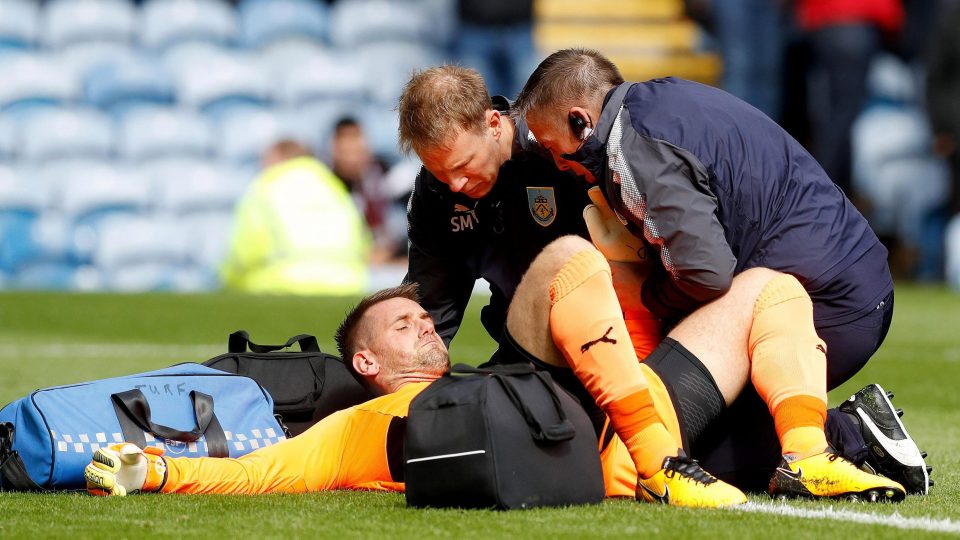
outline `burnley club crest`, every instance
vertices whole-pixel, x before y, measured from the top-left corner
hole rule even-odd
[[[527,187],[528,206],[535,221],[541,226],[546,227],[550,225],[555,219],[557,211],[554,190],[552,187]]]

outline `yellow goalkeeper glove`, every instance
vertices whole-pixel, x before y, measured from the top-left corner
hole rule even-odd
[[[643,240],[633,235],[610,207],[599,187],[595,186],[588,190],[588,194],[593,204],[587,205],[582,212],[593,244],[609,261],[637,263],[645,263],[649,260],[647,246]]]
[[[155,492],[161,488],[166,479],[166,464],[162,457],[163,450],[151,446],[142,450],[136,445],[128,443],[118,443],[95,451],[91,463],[85,467],[85,477],[87,490],[90,494],[100,496],[121,496],[137,492]]]

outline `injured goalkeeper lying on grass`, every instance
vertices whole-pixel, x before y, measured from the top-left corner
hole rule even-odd
[[[689,453],[701,431],[687,402],[714,403],[718,412],[731,403],[751,382],[770,409],[781,444],[780,463],[757,463],[748,466],[772,469],[771,495],[817,497],[855,496],[867,500],[902,500],[907,492],[899,482],[863,471],[833,449],[824,434],[826,411],[825,354],[813,328],[810,298],[793,277],[761,268],[738,274],[730,291],[682,321],[643,363],[637,359],[612,285],[610,266],[589,242],[577,237],[564,237],[551,244],[538,256],[522,280],[510,308],[506,330],[512,347],[501,347],[499,361],[529,361],[554,373],[569,369],[593,399],[586,407],[600,406],[616,433],[601,451],[606,494],[681,506],[714,507],[745,503],[744,492],[703,470]],[[379,397],[325,418],[303,434],[239,458],[171,458],[126,443],[98,450],[86,470],[89,492],[100,495],[120,495],[137,492],[245,494],[353,489],[403,490],[402,425],[411,399],[450,368],[448,352],[428,313],[418,304],[415,284],[380,291],[362,300],[347,316],[336,333],[338,346],[346,364]],[[696,376],[703,384],[679,385],[677,380]],[[697,387],[701,395],[684,395]]]

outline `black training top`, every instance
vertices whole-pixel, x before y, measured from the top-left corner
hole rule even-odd
[[[425,169],[421,169],[408,205],[409,267],[405,282],[419,282],[423,306],[433,316],[438,334],[449,344],[459,327],[476,280],[483,277],[490,283],[492,296],[489,304],[482,309],[481,320],[492,337],[498,341],[505,321],[507,308],[523,274],[540,251],[553,240],[564,235],[575,234],[589,239],[582,217],[582,209],[589,203],[584,182],[571,173],[558,170],[534,141],[524,121],[516,122],[512,159],[500,168],[496,184],[486,196],[476,200],[450,190]],[[504,113],[508,112],[509,104],[505,98],[493,97],[494,107]]]

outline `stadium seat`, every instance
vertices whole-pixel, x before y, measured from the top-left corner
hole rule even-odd
[[[43,290],[66,291],[79,289],[77,275],[79,271],[77,266],[67,261],[38,261],[25,265],[8,281],[10,288],[25,290]]]
[[[224,0],[149,0],[141,8],[139,35],[141,44],[149,48],[162,49],[174,44],[190,41],[202,41],[223,44],[232,44],[235,40],[238,31],[236,15],[232,7]]]
[[[266,105],[270,100],[271,82],[255,57],[236,53],[230,54],[225,53],[207,57],[201,57],[193,61],[184,61],[174,74],[177,96],[182,104],[202,110],[216,118],[231,108],[249,105]]]
[[[147,262],[164,263],[174,265],[184,262],[184,243],[185,237],[181,234],[176,234],[179,230],[175,221],[165,218],[158,218],[141,215],[117,215],[104,219],[100,224],[97,244],[93,252],[92,260],[95,266],[102,270],[111,271],[123,266]]]
[[[321,42],[325,40],[327,29],[327,11],[326,4],[315,0],[244,0],[239,7],[239,13],[242,45],[252,48],[260,48],[274,41],[298,38]]]
[[[43,30],[41,40],[46,47],[58,48],[85,41],[114,41],[124,43],[131,42],[135,31],[136,9],[129,0],[51,0],[45,4],[43,12]]]
[[[119,63],[136,61],[139,56],[137,49],[128,44],[113,42],[80,42],[56,51],[55,57],[59,67],[76,80],[81,89],[84,78],[91,71],[105,64]]]
[[[206,118],[192,111],[185,109],[158,107],[142,107],[131,111],[122,118],[119,129],[118,153],[121,158],[133,161],[151,160],[177,156],[202,158],[209,157],[213,147],[213,132]]]
[[[294,139],[306,144],[319,155],[327,154],[333,128],[336,122],[345,117],[358,118],[367,103],[350,100],[326,100],[312,102],[287,111],[284,115],[287,131]]]
[[[150,208],[151,200],[150,185],[140,172],[133,167],[118,165],[108,162],[96,164],[79,165],[75,162],[54,169],[49,168],[42,173],[52,185],[51,204],[64,213],[65,217],[75,224],[91,223],[101,220],[104,216],[119,212],[141,212]],[[51,178],[54,173],[57,177]]]
[[[172,104],[174,100],[172,80],[160,62],[150,57],[142,55],[135,57],[103,63],[89,70],[84,76],[84,88],[85,100],[92,105],[119,115],[127,110],[147,104]]]
[[[273,110],[254,107],[247,107],[236,109],[220,118],[216,127],[216,139],[219,145],[219,158],[238,164],[252,164],[257,163],[265,150],[272,144],[282,138],[292,136],[286,129],[281,114]]]
[[[369,145],[374,154],[390,161],[394,161],[399,158],[398,140],[399,120],[397,112],[386,106],[378,104],[371,104],[361,110],[360,114],[357,118],[362,126]]]
[[[190,251],[200,246],[211,252],[219,248],[211,243],[209,235],[220,233],[202,227],[197,229],[198,221],[185,222],[166,217],[130,216],[117,216],[104,221],[101,226],[97,245],[92,259],[100,275],[100,284],[103,289],[123,292],[140,291],[186,291],[191,292],[212,290],[218,287],[217,266],[196,264]]]
[[[414,43],[426,42],[431,43],[438,38],[427,4],[410,0],[351,0],[333,3],[330,13],[330,41],[346,51],[363,44],[379,41],[402,41]]]
[[[42,193],[34,188],[11,167],[0,165],[0,270],[10,273],[16,270],[25,253],[29,253],[33,226],[43,209]]]
[[[19,140],[22,146],[22,154],[24,158],[38,162],[44,160],[59,160],[77,157],[106,158],[111,154],[114,143],[114,131],[112,122],[102,113],[92,109],[73,108],[75,109],[53,109],[40,111],[33,115],[29,121],[22,124]]]
[[[247,187],[252,180],[251,176],[230,165],[198,160],[176,160],[170,159],[156,164],[145,171],[151,182],[157,211],[180,218],[193,214],[202,214],[210,212],[231,212]]]
[[[363,100],[366,95],[367,82],[363,68],[350,55],[338,54],[316,55],[304,59],[296,65],[275,73],[274,78],[279,81],[275,95],[278,101],[292,107],[300,107],[316,101],[326,101],[335,99],[354,100]]]
[[[10,234],[0,246],[0,268],[11,274],[16,274],[29,266],[45,263],[51,263],[67,266],[73,266],[74,262],[71,251],[71,228],[60,214],[47,212],[37,215],[35,219],[18,224],[23,228],[16,229],[16,234]]]
[[[71,76],[71,72],[62,68],[58,61],[49,55],[39,54],[0,55],[0,71],[3,75],[3,82],[0,86],[0,111],[9,114],[28,114],[35,110],[68,103],[80,95],[80,82]]]
[[[336,50],[316,42],[300,39],[274,41],[257,50],[261,65],[275,77],[281,75],[286,71],[294,69],[316,57],[327,57],[336,53]]]
[[[0,114],[0,162],[9,162],[16,158],[19,152],[17,140],[17,135],[19,131],[19,125],[17,119],[11,116]]]
[[[233,213],[212,211],[186,216],[180,221],[185,231],[189,231],[191,241],[186,243],[186,255],[190,263],[199,268],[207,269],[210,273],[212,278],[216,281],[219,267],[226,258],[231,238],[233,222]]]
[[[368,86],[368,94],[374,99],[391,107],[395,107],[402,89],[414,71],[442,63],[444,57],[438,49],[421,44],[401,42],[390,42],[383,41],[368,44],[358,48],[356,52],[357,61],[363,69]]]
[[[32,47],[38,40],[39,32],[39,12],[38,3],[32,0],[0,0],[0,49],[24,49]]]

